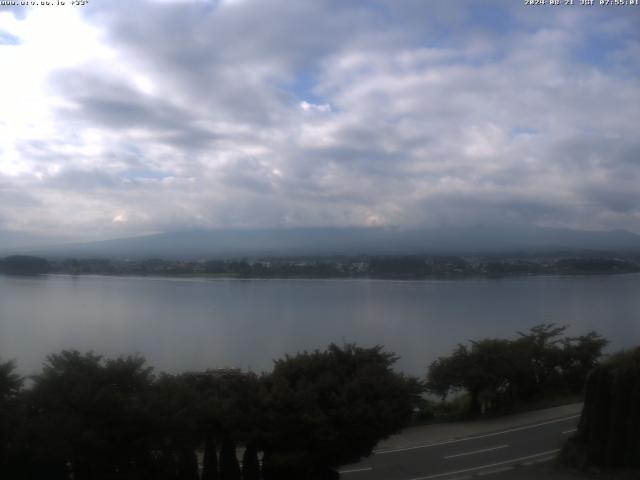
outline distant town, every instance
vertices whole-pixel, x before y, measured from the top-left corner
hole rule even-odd
[[[0,260],[0,272],[22,274],[117,275],[162,276],[202,276],[228,278],[359,278],[404,279],[483,277],[495,277],[519,275],[568,275],[629,273],[640,272],[640,254],[631,255],[547,254],[542,256],[524,255],[511,257],[489,256],[417,256],[307,257],[295,258],[291,257],[182,260],[153,258],[149,259],[110,259],[104,258],[82,259],[46,259],[38,257],[15,255]]]

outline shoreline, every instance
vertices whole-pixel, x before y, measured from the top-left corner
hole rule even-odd
[[[11,274],[0,272],[0,275],[16,277],[27,277],[44,276],[78,278],[113,278],[175,280],[209,280],[242,281],[288,280],[303,281],[357,281],[380,282],[417,283],[490,280],[491,281],[544,278],[573,278],[578,277],[587,278],[640,275],[640,271],[635,272],[604,272],[582,273],[540,273],[492,275],[451,275],[420,277],[415,277],[349,276],[239,276],[221,274],[169,274],[105,273],[74,273],[56,272],[31,275]]]

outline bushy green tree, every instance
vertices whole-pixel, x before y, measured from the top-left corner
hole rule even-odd
[[[264,461],[265,477],[282,478],[320,478],[328,474],[331,468],[359,460],[363,456],[368,455],[380,440],[396,432],[408,424],[421,387],[417,381],[396,373],[391,369],[398,357],[377,347],[367,349],[349,345],[342,347],[331,345],[326,351],[305,352],[276,361],[272,374],[265,378],[267,397],[266,411],[270,418],[270,429],[263,442],[265,453]]]
[[[617,354],[604,364],[597,367],[589,375],[586,385],[584,406],[577,433],[572,442],[575,448],[583,450],[586,463],[600,466],[619,467],[640,467],[640,347],[633,350]]]
[[[220,480],[241,480],[241,472],[236,453],[236,444],[229,436],[223,440],[220,455]]]
[[[242,467],[242,480],[259,480],[260,476],[260,467],[258,457],[258,452],[256,446],[254,442],[249,442],[246,446],[243,456]]]
[[[427,377],[427,389],[444,400],[450,392],[465,391],[469,396],[469,410],[471,414],[479,414],[484,408],[502,408],[529,401],[551,393],[580,393],[588,372],[596,365],[607,342],[594,331],[580,337],[563,337],[567,327],[550,324],[536,325],[525,333],[519,332],[519,337],[514,340],[498,339],[487,339],[470,342],[470,346],[458,345],[449,356],[440,357],[430,365]]]
[[[470,348],[460,344],[449,357],[442,357],[431,364],[427,385],[432,392],[438,394],[444,399],[449,392],[464,389],[470,394],[470,413],[475,415],[481,413],[483,404],[488,405],[493,405],[501,398],[510,397],[513,384],[510,379],[514,377],[511,345],[507,340],[491,339],[471,342]]]
[[[198,461],[195,449],[187,444],[181,450],[178,457],[178,480],[199,480]]]
[[[5,402],[14,399],[20,391],[22,387],[24,379],[15,372],[16,368],[15,361],[0,362],[0,402]]]
[[[92,353],[82,354],[76,351],[64,351],[59,354],[49,356],[41,374],[34,377],[34,385],[29,397],[34,446],[33,465],[70,465],[76,480],[106,478],[109,474],[138,471],[147,460],[151,419],[146,413],[149,388],[152,378],[151,369],[144,365],[144,358],[130,357],[107,361]]]
[[[25,467],[24,451],[26,443],[25,432],[25,411],[19,399],[23,384],[23,378],[15,372],[16,366],[15,361],[0,362],[0,478],[22,478],[22,472]]]
[[[561,374],[560,368],[565,358],[561,347],[562,337],[568,327],[551,324],[541,324],[533,327],[526,333],[518,332],[520,338],[514,342],[515,350],[527,359],[526,365],[520,377],[520,393],[524,400],[528,400],[532,398],[545,388],[547,384],[553,384],[557,387],[560,382]]]
[[[239,441],[247,442],[257,438],[262,430],[261,425],[264,415],[264,397],[261,383],[256,374],[227,369],[220,371],[213,370],[189,375],[188,380],[198,397],[198,419],[200,429],[203,433],[203,437],[210,436],[214,441],[221,442],[227,437],[232,437]]]
[[[218,370],[187,374],[155,376],[142,357],[107,359],[95,354],[67,350],[50,356],[28,390],[21,388],[22,381],[11,362],[0,365],[0,476],[17,480],[39,478],[54,480],[193,480],[198,478],[197,449],[205,449],[202,479],[252,480],[260,477],[258,450],[263,451],[263,474],[265,479],[313,479],[337,478],[334,468],[369,454],[379,440],[395,432],[408,423],[422,387],[418,381],[395,373],[392,367],[397,358],[378,347],[369,349],[348,345],[341,347],[331,345],[327,350],[301,354],[276,361],[273,372],[260,377],[234,370]],[[236,456],[235,441],[246,446],[242,473]],[[218,469],[215,444],[222,444]]]
[[[168,479],[185,478],[193,468],[194,451],[201,445],[203,439],[200,428],[199,418],[200,396],[194,388],[189,375],[179,375],[161,374],[151,386],[149,401],[147,405],[148,413],[152,419],[150,435],[151,441],[150,447],[152,451],[157,452],[161,465],[159,469],[168,472]]]
[[[218,469],[218,461],[215,441],[212,434],[207,434],[205,440],[203,460],[202,480],[219,480]]]
[[[598,360],[601,356],[604,348],[608,343],[608,341],[592,330],[585,335],[563,339],[562,344],[561,370],[563,374],[561,379],[571,391],[578,391],[583,388],[585,380],[590,372],[598,365]]]
[[[432,362],[429,368],[426,386],[431,393],[440,397],[443,403],[447,399],[448,395],[461,389],[465,388],[465,371],[469,362],[469,351],[467,347],[463,345],[458,345],[456,349],[448,356],[443,356],[438,358]]]

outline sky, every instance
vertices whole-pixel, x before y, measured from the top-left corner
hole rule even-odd
[[[640,6],[564,6],[525,6],[523,1],[321,0],[90,0],[84,5],[58,5],[0,6],[0,231],[85,240],[113,238],[192,229],[381,226],[402,228],[510,224],[602,230],[625,229],[640,234]]]

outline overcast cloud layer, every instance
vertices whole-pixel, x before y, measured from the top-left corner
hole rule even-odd
[[[95,239],[191,228],[391,225],[403,227],[511,223],[593,229],[625,228],[640,233],[640,7],[622,6],[525,7],[521,1],[323,0],[115,1],[91,0],[86,7],[0,7],[0,230]]]

